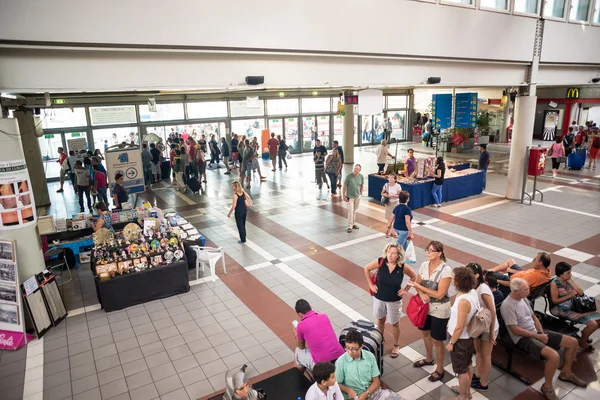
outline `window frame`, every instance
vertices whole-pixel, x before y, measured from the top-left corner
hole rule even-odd
[[[515,1],[511,0],[511,14],[514,15],[529,17],[538,18],[541,16],[541,5],[543,0],[536,0],[537,2],[537,10],[535,14],[531,13],[515,11]]]
[[[594,26],[600,26],[600,0],[594,0],[593,3],[591,12],[593,13],[591,17],[591,25]],[[598,17],[598,22],[595,22],[595,17],[597,13]],[[597,2],[598,6],[598,10],[596,12],[595,8]]]
[[[570,23],[582,25],[592,25],[594,8],[595,0],[590,0],[590,5],[589,3],[588,9],[587,20],[571,20],[570,15],[570,14],[572,7],[572,0],[568,0],[568,7],[569,5],[568,11],[566,14],[566,19],[568,23]]]
[[[471,4],[459,3],[454,2],[450,0],[440,0],[439,4],[441,5],[458,7],[462,8],[471,9],[477,9],[478,7],[479,0],[469,0],[472,2]]]
[[[563,15],[562,17],[548,16],[544,16],[542,15],[540,16],[546,20],[557,21],[566,22],[567,20],[567,9],[571,7],[570,6],[571,0],[565,0],[565,6],[563,10]],[[547,0],[541,0],[544,2],[544,6],[547,4],[545,4]],[[541,14],[541,9],[540,12]]]
[[[514,0],[507,0],[507,5],[506,9],[501,9],[490,7],[488,7],[481,5],[481,0],[477,0],[478,5],[477,9],[482,11],[495,12],[505,14],[511,14],[511,9],[513,1]]]

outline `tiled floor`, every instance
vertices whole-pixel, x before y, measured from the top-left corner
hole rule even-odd
[[[161,182],[141,197],[160,207],[176,209],[202,232],[209,244],[226,248],[227,275],[218,267],[218,281],[195,280],[195,270],[190,275],[192,290],[188,293],[110,313],[100,310],[88,264],[74,272],[74,280],[61,288],[71,316],[44,337],[17,352],[0,352],[0,399],[204,399],[224,389],[224,371],[247,363],[250,374],[259,380],[291,367],[295,343],[290,322],[297,317],[292,307],[298,298],[306,298],[316,310],[328,314],[337,333],[351,320],[364,318],[372,320],[371,301],[361,267],[378,256],[388,240],[383,234],[385,222],[380,202],[365,198],[358,211],[360,229],[348,234],[345,230],[345,204],[314,187],[311,157],[294,155],[288,170],[272,172],[267,164],[262,167],[269,179],[260,185],[256,180],[249,191],[256,202],[248,216],[248,243],[240,246],[234,221],[226,216],[231,200],[230,182],[237,175],[225,176],[222,169],[208,171],[208,188],[196,195],[179,193]],[[494,172],[488,175],[487,194],[445,204],[441,209],[422,208],[414,212],[418,262],[425,259],[424,249],[430,239],[444,242],[451,267],[477,260],[486,268],[513,257],[525,268],[540,250],[550,252],[554,262],[565,260],[574,265],[574,279],[591,295],[600,295],[600,179],[589,170],[564,172],[559,179],[541,178],[538,187],[545,192],[544,203],[529,206],[496,197],[505,193],[508,146],[491,145]],[[424,348],[418,332],[404,316],[401,320],[401,355],[396,360],[386,356],[382,381],[405,399],[437,399],[452,396],[449,386],[456,384],[447,354],[445,360],[447,374],[441,382],[433,384],[426,379],[431,368],[414,369],[411,362],[424,356]],[[530,388],[494,367],[489,391],[474,394],[474,399],[539,398],[543,366],[526,358],[517,360],[516,369],[533,380]],[[600,350],[592,354],[579,354],[575,371],[591,385],[585,390],[556,382],[559,397],[572,400],[600,397]],[[62,217],[78,211],[78,206],[68,183],[63,194],[56,194],[57,185],[51,184],[53,205],[46,212]],[[374,148],[357,149],[355,160],[363,165],[365,175],[375,170]],[[403,155],[409,146],[417,148],[417,157],[428,153],[417,144],[401,144],[398,152]],[[477,160],[476,151],[451,156],[458,160]],[[391,350],[392,337],[386,329],[385,354]],[[504,360],[501,347],[494,350],[494,359]],[[598,333],[593,336],[598,347]]]

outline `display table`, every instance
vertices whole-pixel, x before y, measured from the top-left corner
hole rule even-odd
[[[106,312],[120,310],[131,306],[188,292],[190,289],[188,275],[188,263],[185,259],[179,262],[122,275],[117,275],[113,278],[106,280],[100,280],[96,275],[94,279],[99,303]],[[91,267],[95,276],[95,260],[92,258]]]
[[[88,236],[92,237],[90,236],[94,233],[92,227],[83,229],[59,232],[43,235],[39,236],[45,236],[47,240],[50,246],[54,240],[65,241],[73,241]],[[123,230],[126,225],[130,223],[134,223],[137,221],[129,221],[123,222],[113,223],[113,230],[118,231]]]
[[[442,192],[443,202],[450,201],[482,193],[483,189],[483,171],[474,171],[474,173],[468,175],[445,178],[442,188]],[[402,189],[410,193],[409,207],[413,210],[434,204],[434,200],[432,195],[433,183],[433,179],[429,179],[421,182],[412,184],[404,183],[400,183]],[[368,196],[380,200],[383,187],[388,180],[384,177],[376,175],[368,175]]]
[[[449,166],[446,168],[453,169],[456,171],[459,171],[467,169],[471,168],[470,167],[470,162],[466,162],[462,163],[456,163],[456,164],[452,166]]]

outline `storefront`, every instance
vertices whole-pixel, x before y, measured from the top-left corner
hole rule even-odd
[[[166,143],[167,138],[175,132],[189,135],[197,140],[204,134],[208,141],[213,134],[218,141],[230,131],[251,139],[256,136],[262,149],[267,145],[262,142],[261,132],[266,129],[285,138],[291,153],[302,153],[311,152],[317,137],[326,147],[331,148],[334,140],[342,143],[343,117],[337,114],[338,97],[305,97],[275,98],[259,99],[250,102],[245,99],[235,100],[172,100],[157,102],[155,110],[151,110],[148,104],[109,104],[89,103],[81,106],[41,108],[40,119],[44,134],[39,141],[47,179],[51,181],[59,180],[58,147],[64,148],[66,152],[83,149],[94,151],[99,148],[102,153],[110,146],[120,143]],[[383,96],[383,112],[376,115],[354,117],[354,144],[358,146],[378,144],[384,136],[384,130],[391,129],[391,137],[400,141],[407,140],[408,94],[403,94]]]

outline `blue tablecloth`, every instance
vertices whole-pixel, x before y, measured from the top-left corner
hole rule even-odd
[[[446,178],[442,190],[442,198],[443,202],[450,201],[482,193],[483,189],[483,171],[477,171],[476,173],[464,176]],[[409,207],[414,210],[423,207],[428,206],[434,203],[433,197],[431,192],[433,187],[433,180],[422,183],[411,184],[401,183],[402,189],[410,193]],[[388,179],[375,175],[368,175],[368,196],[380,200],[383,187]]]
[[[467,162],[463,163],[458,163],[451,167],[448,168],[450,168],[456,170],[454,171],[459,171],[467,169],[471,168],[470,167],[470,162]]]

